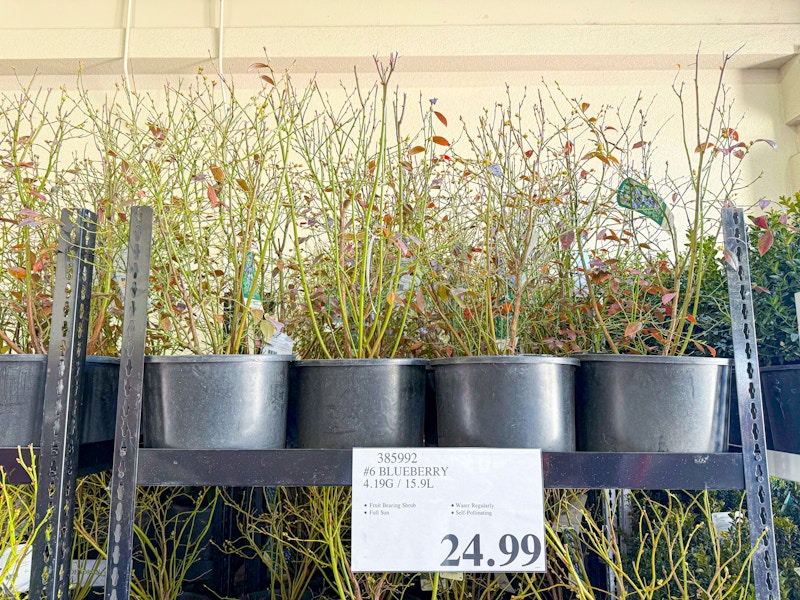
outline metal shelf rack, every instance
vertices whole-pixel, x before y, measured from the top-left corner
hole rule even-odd
[[[107,600],[129,599],[136,485],[202,485],[251,486],[350,485],[351,452],[346,450],[274,450],[256,451],[139,449],[139,444],[147,296],[153,211],[147,207],[133,207],[130,232],[117,420],[111,485],[112,503],[105,596]],[[780,598],[769,486],[769,475],[760,388],[744,216],[742,209],[723,209],[723,221],[735,355],[742,447],[742,453],[708,454],[543,453],[545,486],[556,488],[699,489],[745,489],[747,497],[751,541],[755,546],[753,570],[757,600],[776,600]],[[42,469],[54,485],[69,491],[69,482],[77,474],[73,463],[60,470],[58,461],[55,469]],[[32,595],[48,600],[66,597],[63,578],[52,578],[56,583],[32,587]],[[65,556],[50,541],[48,571],[63,574]],[[67,492],[54,499],[59,514],[69,510],[72,500]],[[73,357],[74,364],[81,366],[81,346],[78,334]],[[51,440],[43,440],[42,448],[51,448]],[[42,576],[40,569],[33,572],[36,577]]]

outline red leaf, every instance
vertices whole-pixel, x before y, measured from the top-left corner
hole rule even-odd
[[[788,217],[787,213],[782,213],[779,218],[779,222],[784,225],[787,225],[788,223]]]
[[[25,279],[27,276],[27,272],[25,268],[17,266],[9,266],[7,269],[10,274],[16,278],[21,279]]]
[[[439,145],[444,146],[448,146],[450,145],[447,139],[443,137],[439,136],[433,136],[431,139],[432,142]]]
[[[752,219],[753,223],[757,226],[762,229],[768,229],[768,226],[765,215],[759,215],[761,216],[753,217]]]
[[[698,153],[702,151],[708,150],[714,147],[712,143],[708,142],[706,142],[701,144],[696,147],[695,152]]]
[[[673,292],[669,293],[662,296],[662,304],[666,305],[670,303],[670,301],[674,299],[675,298],[677,294]]]
[[[692,315],[691,314],[687,314],[686,316],[686,320],[693,324],[697,324],[696,318]]]
[[[49,200],[43,194],[32,188],[29,190],[31,195],[34,196],[40,200],[45,201]]]
[[[561,246],[563,250],[568,250],[573,242],[575,238],[575,231],[568,231],[560,236],[560,240]]]
[[[421,290],[416,290],[415,296],[416,304],[420,312],[420,313],[424,313],[425,304],[424,302],[424,298],[423,294]]]
[[[740,159],[740,160],[744,158],[745,154],[745,152],[744,151],[739,149],[739,150],[734,151],[733,154],[736,158]]]
[[[581,105],[581,109],[584,113],[590,106],[590,104],[585,102],[584,101]]]
[[[207,195],[211,204],[211,207],[215,209],[216,208],[221,205],[225,208],[227,208],[227,205],[219,200],[216,192],[211,183],[207,183]]]
[[[266,75],[261,75],[261,79],[267,83],[274,86],[274,80],[270,77]]]
[[[567,155],[572,153],[574,149],[574,145],[571,141],[567,141],[563,148],[563,152],[566,156]]]
[[[715,358],[716,356],[716,350],[712,347],[708,345],[705,345],[705,346],[711,355],[711,356]]]
[[[401,252],[404,257],[410,257],[411,253],[409,249],[406,245],[401,238],[400,233],[394,235],[390,241],[396,245]]]
[[[771,231],[767,231],[759,237],[758,244],[758,249],[760,256],[763,256],[771,247],[773,243],[774,239],[773,233]]]
[[[425,151],[424,147],[419,145],[414,147],[413,147],[408,151],[408,155],[411,156]]]
[[[705,354],[705,350],[703,346],[699,343],[697,341],[693,341],[694,345],[698,348],[698,350],[704,354]]]
[[[41,257],[37,259],[37,260],[32,267],[32,271],[35,273],[41,272],[44,268],[44,263],[42,258]]]
[[[436,116],[443,125],[447,126],[447,120],[443,114],[437,111],[433,111],[435,116]]]
[[[739,270],[739,262],[737,258],[727,250],[724,250],[724,259],[727,264],[735,271]]]
[[[644,143],[643,141],[638,141],[640,142],[636,142],[632,147],[634,149],[638,149],[643,147]]]
[[[248,72],[263,68],[269,68],[268,64],[262,63],[253,63],[247,68]]]
[[[634,322],[628,324],[625,329],[625,337],[633,339],[636,335],[642,328],[643,326],[641,322]]]
[[[771,293],[767,288],[760,286],[756,285],[758,286],[754,286],[754,290],[761,293],[771,294]]]
[[[737,131],[731,128],[723,128],[722,132],[722,136],[726,138],[730,138],[734,140],[734,141],[738,141],[739,140],[739,136]]]
[[[533,150],[526,150],[524,154],[526,158],[530,158],[533,154]]]

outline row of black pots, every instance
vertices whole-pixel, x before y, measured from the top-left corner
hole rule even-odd
[[[547,450],[718,452],[727,448],[729,361],[709,358],[584,355],[579,360],[536,355],[456,358],[430,361],[407,359],[296,361],[287,356],[246,355],[238,356],[146,357],[143,432],[146,446],[174,448],[279,448],[286,444],[287,416],[289,412],[289,444],[307,448],[347,448],[357,446],[418,446],[423,444],[426,378],[430,378],[435,394],[438,446],[538,447]],[[37,443],[46,357],[8,357],[0,367],[0,390],[12,390],[11,400],[0,400],[0,446]],[[83,442],[113,437],[118,364],[110,359],[89,358],[86,371]]]
[[[289,445],[302,448],[403,447],[424,444],[426,378],[431,378],[434,391],[437,445],[449,447],[482,446],[494,447],[541,448],[548,451],[645,452],[720,452],[727,449],[729,360],[630,356],[586,355],[578,359],[536,355],[451,358],[431,361],[412,359],[345,360],[309,360],[290,363],[288,358],[257,356],[235,357],[241,364],[213,375],[212,362],[226,363],[230,357],[186,358],[192,367],[170,359],[152,359],[146,374],[144,434],[146,445],[157,447],[251,448],[284,446],[285,406],[289,407]],[[203,397],[203,406],[211,405],[208,410],[199,410],[197,399]],[[194,394],[179,393],[194,388]]]

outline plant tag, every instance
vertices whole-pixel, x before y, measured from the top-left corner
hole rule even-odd
[[[668,211],[667,206],[659,196],[643,184],[631,178],[626,178],[620,185],[617,192],[617,202],[619,206],[633,210],[642,214],[646,217],[652,220],[661,226]]]
[[[257,263],[252,252],[248,252],[246,255],[242,281],[242,287],[243,303],[246,305],[250,300],[249,309],[259,309],[263,310],[262,299],[259,291],[255,289],[257,281],[256,270]]]
[[[545,550],[544,503],[541,451],[536,449],[437,448],[357,448],[353,450],[352,566],[353,572],[542,572],[546,571]]]

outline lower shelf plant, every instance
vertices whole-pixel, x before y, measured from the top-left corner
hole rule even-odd
[[[160,487],[156,488],[140,488],[137,500],[137,517],[134,529],[138,543],[138,550],[134,555],[131,596],[139,600],[176,600],[191,583],[190,570],[199,560],[201,553],[209,545],[209,536],[218,499],[218,488],[195,488]]]
[[[584,512],[582,522],[573,528],[578,543],[567,545],[552,543],[549,532],[550,549],[571,574],[576,597],[581,599],[608,598],[645,598],[655,600],[670,600],[674,598],[701,598],[705,600],[750,599],[753,593],[750,566],[753,551],[749,543],[747,525],[737,508],[741,508],[741,494],[738,507],[733,508],[732,524],[726,532],[716,527],[713,514],[721,508],[710,492],[665,492],[649,493],[634,491],[629,496],[632,508],[631,530],[623,532],[604,516],[612,513],[619,507],[602,500],[594,509]],[[583,563],[588,556],[593,557],[613,575],[612,582],[598,585],[587,576]]]

